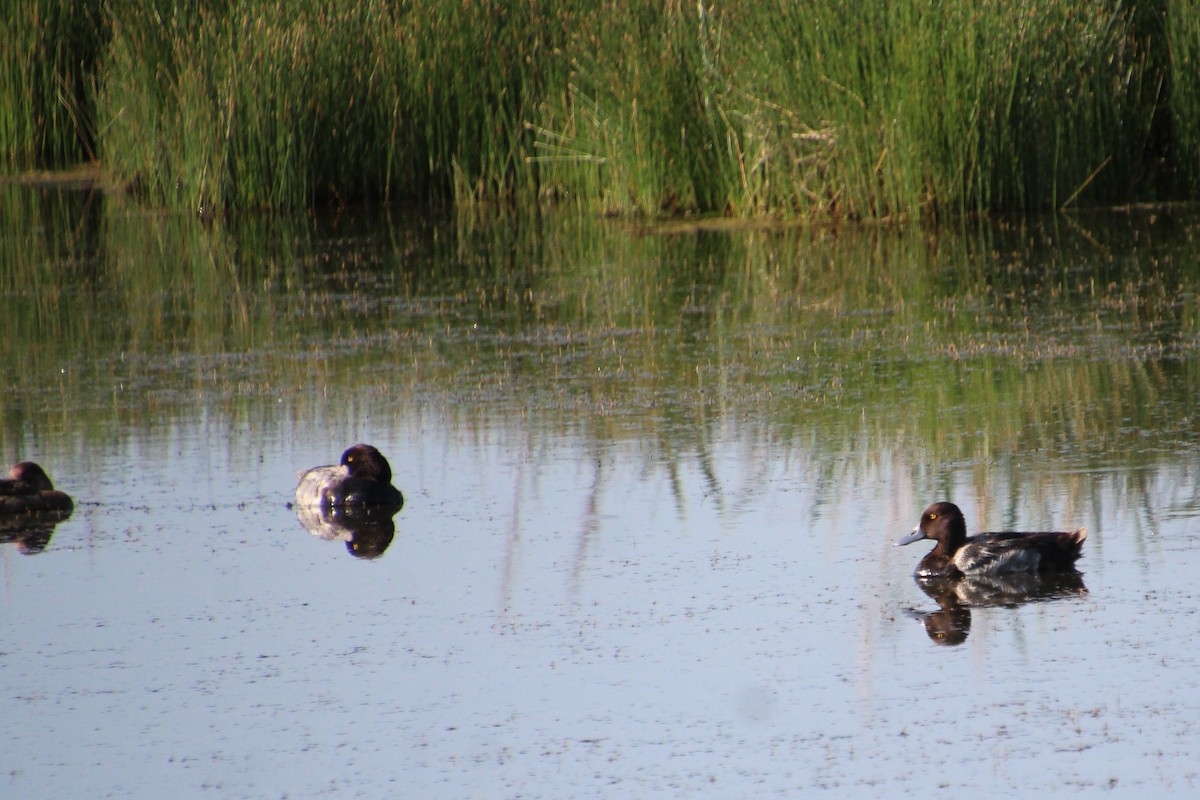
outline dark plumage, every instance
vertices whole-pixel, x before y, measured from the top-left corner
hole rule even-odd
[[[25,461],[16,464],[10,470],[8,479],[0,480],[0,515],[47,512],[69,512],[73,510],[73,500],[65,493],[54,489],[52,482],[43,469],[37,463]]]
[[[402,506],[404,501],[401,492],[391,485],[392,475],[390,465],[377,448],[366,444],[357,444],[344,451],[339,465],[315,467],[300,474],[296,494],[297,504],[301,507]]]
[[[1072,532],[990,532],[967,537],[964,516],[954,503],[940,502],[931,505],[922,513],[919,523],[910,534],[897,541],[895,545],[905,545],[924,539],[935,540],[936,546],[919,562],[915,575],[923,577],[954,577],[1022,572],[1048,572],[1074,569],[1074,562],[1081,557],[1081,547],[1087,536],[1085,527]]]

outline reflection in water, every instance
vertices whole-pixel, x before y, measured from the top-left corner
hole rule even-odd
[[[129,782],[221,783],[224,795],[261,795],[261,767],[287,771],[289,794],[326,794],[332,773],[349,792],[383,794],[403,782],[418,796],[711,794],[716,774],[729,794],[786,794],[809,784],[867,796],[943,793],[894,741],[906,729],[962,743],[964,790],[993,794],[1042,769],[1046,785],[1084,791],[1111,776],[1152,791],[1151,773],[1190,780],[1195,693],[1187,640],[1142,635],[1142,593],[1169,568],[1182,590],[1154,593],[1155,612],[1187,607],[1195,544],[1180,504],[1200,495],[1200,303],[1200,218],[1171,234],[1166,211],[1125,237],[1114,223],[1038,251],[1033,231],[966,231],[808,229],[643,237],[548,217],[538,229],[305,224],[305,219],[215,220],[124,212],[115,201],[78,209],[0,186],[0,375],[0,457],[29,453],[71,469],[73,486],[100,506],[62,530],[45,558],[4,560],[6,743],[12,796],[67,796],[128,793]],[[924,645],[897,662],[878,610],[895,607],[894,579],[911,561],[864,550],[864,530],[912,521],[914,497],[955,496],[992,530],[1045,519],[1093,518],[1102,533],[1088,550],[1108,602],[1095,616],[1076,602],[1002,612],[1031,598],[972,581],[916,603],[937,642],[971,641],[972,660]],[[429,501],[405,519],[424,532],[373,569],[299,538],[275,547],[293,467],[327,460],[321,441],[379,441]],[[390,514],[365,519],[308,511],[301,524],[359,557],[382,555],[396,534]],[[903,678],[924,667],[958,683],[983,665],[967,720],[934,720]],[[1045,681],[1029,687],[1027,669],[1006,669],[1001,632],[1044,610],[1065,619],[1062,641],[1016,630],[1022,663],[1050,662]],[[370,613],[338,626],[342,596],[371,609],[399,594],[418,606],[397,646],[395,621]],[[203,743],[202,761],[178,763],[193,741]],[[1169,755],[1146,761],[1147,734]],[[361,747],[345,757],[347,722]],[[1086,686],[1070,663],[1089,658]],[[331,657],[349,679],[327,680]]]
[[[349,507],[300,507],[296,509],[298,519],[302,526],[313,535],[325,540],[345,542],[347,551],[356,558],[373,559],[381,556],[392,542],[395,533],[394,516],[401,510],[402,505],[389,506]]]
[[[971,608],[1005,607],[1014,608],[1025,603],[1080,596],[1088,593],[1080,572],[1072,570],[1058,573],[1016,573],[962,577],[958,579],[919,577],[915,579],[922,590],[938,603],[939,609],[933,612],[906,609],[907,615],[922,622],[930,639],[938,645],[960,645],[967,639],[971,624]]]
[[[818,227],[672,230],[639,236],[618,225],[567,215],[441,219],[395,211],[330,218],[247,218],[203,224],[185,215],[144,215],[116,197],[0,185],[0,293],[7,325],[0,341],[0,373],[22,377],[0,397],[0,452],[19,452],[36,440],[88,469],[114,438],[168,427],[201,411],[235,438],[245,425],[269,438],[299,426],[315,429],[369,407],[395,421],[430,418],[469,435],[523,436],[534,454],[564,435],[585,438],[596,453],[632,444],[670,481],[679,514],[688,505],[676,476],[695,465],[718,485],[712,442],[730,436],[753,450],[812,454],[822,503],[834,500],[849,468],[893,468],[884,453],[909,453],[910,482],[932,493],[970,470],[981,485],[994,485],[1002,471],[1020,492],[1002,509],[983,496],[980,507],[1000,520],[1017,508],[1058,503],[1045,476],[1070,468],[1088,476],[1069,484],[1064,516],[1099,494],[1096,482],[1118,482],[1121,501],[1138,506],[1158,474],[1199,463],[1187,446],[1200,434],[1200,417],[1190,412],[1200,383],[1196,304],[1183,302],[1200,284],[1200,216],[1182,209],[1145,215],[1053,218],[962,230],[874,229],[852,236]],[[400,438],[399,421],[371,435]],[[740,502],[714,490],[718,504]]]
[[[47,511],[9,516],[0,516],[0,543],[14,543],[22,554],[30,555],[39,553],[46,549],[57,525],[71,516],[71,510]]]
[[[752,506],[773,469],[801,465],[820,505],[885,474],[912,497],[971,483],[981,488],[973,499],[984,518],[1009,526],[1023,507],[1067,518],[1100,495],[1132,508],[1160,508],[1179,499],[1164,490],[1200,473],[1200,416],[1191,412],[1200,383],[1200,318],[1190,302],[1200,284],[1200,215],[1184,208],[1144,214],[1056,217],[960,229],[875,228],[853,235],[820,227],[670,230],[639,236],[619,225],[570,215],[436,217],[393,210],[325,218],[273,216],[201,223],[185,215],[145,215],[121,197],[0,185],[0,288],[6,335],[0,338],[0,374],[20,377],[0,398],[0,453],[39,449],[87,474],[120,443],[189,426],[199,413],[211,434],[243,449],[246,430],[266,441],[335,425],[398,442],[433,424],[464,440],[524,441],[530,467],[516,491],[530,493],[555,442],[581,440],[595,456],[634,450],[649,473],[665,477],[680,517],[691,504],[679,476],[699,468],[722,515]],[[722,440],[739,442],[750,475],[739,485],[715,455]],[[597,481],[592,510],[621,502],[610,483]],[[597,514],[587,510],[578,560],[594,545]]]

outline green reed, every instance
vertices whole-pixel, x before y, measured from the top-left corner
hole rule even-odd
[[[0,167],[10,170],[39,166],[66,166],[93,157],[93,123],[91,117],[91,96],[95,74],[95,63],[105,44],[107,29],[97,1],[75,2],[68,0],[33,0],[3,4],[0,16],[0,106]]]
[[[939,4],[912,1],[866,6],[840,2],[728,5],[721,10],[664,12],[660,29],[678,30],[694,54],[691,61],[660,47],[661,65],[623,42],[611,41],[596,61],[619,65],[618,53],[634,53],[634,64],[593,77],[586,69],[576,73],[579,119],[590,123],[570,141],[596,143],[595,161],[630,165],[630,173],[669,177],[663,163],[678,170],[659,194],[682,196],[701,208],[915,218],[944,208],[956,212],[1003,208],[1060,207],[1086,192],[1089,201],[1129,197],[1146,168],[1162,73],[1133,12],[1120,6],[1033,0],[1025,3]],[[688,178],[724,176],[721,190],[705,195]],[[672,66],[682,64],[692,79],[687,92],[673,91]],[[657,125],[652,129],[632,112],[649,108]],[[626,181],[617,167],[608,167],[618,193]],[[720,167],[699,163],[709,153]]]
[[[1169,85],[1171,120],[1173,127],[1173,141],[1177,151],[1173,159],[1189,187],[1200,186],[1200,3],[1195,0],[1173,0],[1165,14],[1165,27],[1170,47],[1170,80]]]
[[[105,156],[117,173],[131,177],[155,199],[185,206],[292,207],[366,199],[435,198],[455,192],[466,201],[528,190],[530,183],[519,156],[525,119],[532,113],[543,51],[554,48],[537,9],[521,4],[389,3],[371,0],[353,5],[305,0],[294,3],[255,2],[216,10],[174,9],[166,16],[154,10],[129,11],[116,20],[101,105],[106,118]]]
[[[78,16],[66,13],[67,4],[42,0],[2,19],[21,46],[7,48],[0,78],[0,127],[7,159],[63,160],[94,136],[105,168],[154,203],[189,209],[315,207],[367,200],[570,202],[597,212],[650,214],[698,212],[861,219],[908,219],[1191,197],[1200,194],[1200,71],[1195,68],[1200,39],[1194,0],[1094,3],[1036,0],[951,3],[911,0],[865,5],[844,0],[744,2],[460,3],[438,0],[340,2],[259,0],[236,4],[116,3]]]

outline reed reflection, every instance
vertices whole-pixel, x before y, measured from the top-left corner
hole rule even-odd
[[[962,644],[968,637],[971,626],[973,608],[1015,608],[1031,602],[1053,601],[1088,594],[1082,576],[1077,570],[1051,573],[1013,573],[998,575],[967,576],[956,579],[936,577],[915,577],[917,585],[939,605],[937,611],[905,610],[906,615],[922,623],[930,640],[939,645],[954,646]]]
[[[300,507],[296,509],[299,522],[311,534],[324,540],[344,542],[348,553],[357,558],[372,559],[382,556],[393,540],[395,533],[394,516],[401,510],[402,505],[354,507]]]

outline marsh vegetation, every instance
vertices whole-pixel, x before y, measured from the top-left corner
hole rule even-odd
[[[393,2],[103,3],[39,0],[7,7],[0,19],[8,46],[0,64],[0,157],[9,169],[97,158],[106,173],[150,203],[190,210],[324,207],[366,199],[541,204],[569,202],[594,212],[653,214],[694,212],[845,219],[912,219],[1196,197],[1200,192],[1200,17],[1189,0],[1079,4],[1053,0],[937,4],[914,0],[871,6],[828,0],[811,3],[508,3]]]

